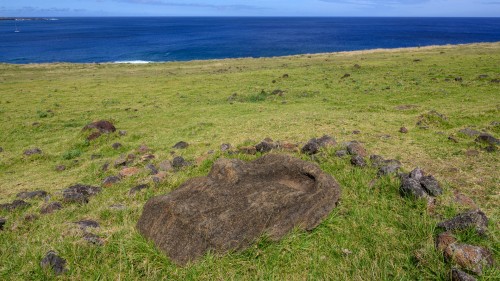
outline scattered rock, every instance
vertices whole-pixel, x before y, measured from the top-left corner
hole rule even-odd
[[[86,232],[86,233],[83,234],[83,239],[87,241],[88,243],[93,244],[98,246],[102,246],[104,244],[104,240],[99,236],[95,234]]]
[[[84,127],[83,130],[96,130],[101,133],[111,133],[116,131],[116,129],[114,125],[109,121],[105,120],[99,120],[101,121],[96,121],[89,124]]]
[[[465,244],[456,243],[452,243],[444,250],[444,254],[446,259],[450,261],[454,262],[460,266],[464,269],[469,270],[481,276],[484,267],[493,266],[493,257],[491,252],[487,249],[482,247]]]
[[[404,177],[403,177],[401,182],[400,191],[401,196],[405,197],[409,197],[420,198],[427,197],[427,194],[421,185],[419,181],[413,178],[406,176]]]
[[[500,79],[496,78],[498,79],[493,79],[492,78],[491,83],[500,83]]]
[[[421,62],[421,59],[414,59],[413,62]]]
[[[347,150],[339,150],[337,151],[336,151],[335,155],[340,158],[344,157],[348,154]]]
[[[489,75],[485,74],[480,74],[482,75],[478,75],[479,80],[480,79],[484,79],[489,77]]]
[[[477,279],[470,275],[456,268],[453,268],[451,272],[452,277],[451,280],[454,281],[477,281]]]
[[[42,260],[40,264],[42,268],[47,269],[49,268],[54,271],[55,274],[58,275],[63,274],[67,269],[65,268],[66,262],[66,260],[58,256],[56,252],[50,250]]]
[[[22,199],[32,199],[36,197],[41,198],[45,197],[49,194],[45,191],[41,190],[36,190],[38,191],[25,192],[21,192],[16,195],[17,198]]]
[[[160,184],[162,180],[163,181],[166,178],[167,174],[166,172],[162,171],[160,172],[154,176],[153,175],[152,179],[155,184],[156,185]]]
[[[441,195],[443,191],[442,190],[440,186],[438,181],[431,175],[427,176],[423,176],[420,180],[420,183],[425,190],[428,194],[435,197]]]
[[[90,141],[91,141],[98,138],[103,134],[101,133],[97,131],[98,132],[92,132],[88,137],[87,135],[87,140]]]
[[[377,174],[380,176],[385,175],[387,175],[395,173],[400,169],[401,165],[402,164],[398,161],[396,160],[387,160],[385,161],[390,161],[385,164],[379,167]]]
[[[401,127],[399,131],[400,133],[404,133],[404,134],[408,133],[408,129],[405,127]]]
[[[451,231],[462,230],[474,227],[479,234],[485,234],[488,224],[488,219],[486,215],[480,210],[472,210],[458,215],[453,218],[439,223],[438,227],[445,229],[447,231]]]
[[[127,135],[127,131],[123,130],[120,130],[119,133],[120,136],[124,136]]]
[[[256,151],[263,153],[265,153],[269,152],[276,147],[275,146],[275,145],[271,143],[266,141],[263,141],[261,142],[255,146]]]
[[[100,226],[98,222],[93,220],[83,220],[75,222],[74,222],[82,231],[86,231],[88,227],[89,228],[99,228]]]
[[[171,162],[168,160],[164,160],[166,161],[162,161],[159,165],[159,170],[162,171],[169,171],[173,170],[173,168]]]
[[[418,181],[420,181],[421,178],[425,176],[425,172],[418,167],[416,168],[410,172],[409,176],[414,179]]]
[[[481,143],[483,143],[491,145],[498,145],[500,144],[500,140],[496,138],[490,134],[486,133],[481,133],[476,139],[475,141]]]
[[[97,154],[92,154],[90,158],[92,160],[98,159],[103,157],[101,156],[103,155]]]
[[[342,79],[343,79],[347,78],[351,76],[349,73],[344,74],[341,78]]]
[[[251,155],[255,155],[256,153],[257,152],[255,147],[253,146],[243,146],[238,149],[239,153],[247,154]]]
[[[447,231],[439,234],[436,239],[436,247],[439,251],[444,252],[446,248],[452,244],[457,242],[457,239],[453,236],[451,232]]]
[[[122,146],[122,144],[117,142],[118,143],[113,143],[112,146],[112,148],[116,150],[117,149],[121,148]]]
[[[184,149],[188,147],[190,145],[187,142],[181,141],[177,143],[171,148],[178,149]]]
[[[126,206],[122,204],[113,204],[109,206],[110,209],[117,210],[122,210],[126,209]]]
[[[149,185],[145,184],[142,184],[138,185],[134,187],[129,190],[129,195],[133,195],[138,192],[144,189],[150,188],[149,187]]]
[[[61,172],[65,170],[66,170],[66,166],[64,165],[57,165],[55,168],[56,171]]]
[[[182,156],[176,156],[172,161],[172,166],[175,168],[181,168],[186,166],[190,166],[190,163],[186,161],[185,160]]]
[[[59,202],[55,201],[47,204],[41,207],[40,212],[42,214],[49,214],[54,212],[63,208],[62,204]]]
[[[366,157],[367,155],[367,153],[364,147],[359,143],[355,141],[351,142],[347,145],[347,150],[349,154],[354,155],[358,155],[362,157]]]
[[[413,105],[409,104],[411,105],[400,105],[395,107],[396,110],[409,110],[414,109],[420,107],[417,105]]]
[[[327,147],[331,147],[337,145],[337,143],[335,139],[328,135],[325,135],[320,138],[314,138],[309,140],[304,146],[301,150],[303,154],[304,153],[311,155],[318,153],[320,148]]]
[[[101,167],[101,169],[99,169],[103,172],[106,172],[109,168],[109,164],[110,164],[109,162],[105,162]]]
[[[220,149],[223,152],[230,150],[232,148],[231,144],[227,143],[223,143],[225,144],[221,144]]]
[[[105,178],[102,183],[102,186],[106,187],[110,187],[115,184],[119,182],[121,179],[121,177],[117,176],[109,176]]]
[[[22,200],[15,200],[11,203],[0,204],[0,210],[13,211],[17,209],[27,208],[28,207],[32,205]]]
[[[64,190],[63,191],[63,197],[65,202],[76,203],[88,203],[88,198],[101,192],[101,188],[88,185],[78,184],[75,185],[70,187]]]
[[[153,164],[150,163],[145,166],[145,167],[147,171],[148,171],[150,175],[154,175],[158,174],[159,171],[158,170]]]
[[[479,136],[482,132],[469,128],[466,128],[459,130],[459,132],[470,137],[472,137]]]
[[[353,155],[350,160],[352,165],[360,167],[364,167],[366,166],[366,162],[365,162],[364,158],[359,155]]]
[[[155,155],[151,154],[145,154],[141,156],[140,161],[143,162],[147,162],[151,160],[156,158]]]
[[[0,153],[4,151],[3,147],[0,147]]]
[[[140,173],[140,169],[136,167],[126,167],[122,169],[119,174],[120,174],[121,177],[128,177],[136,175]]]
[[[259,159],[248,163],[235,159],[220,159],[215,162],[208,176],[189,180],[167,195],[152,198],[146,204],[137,225],[139,232],[150,239],[176,263],[183,264],[198,258],[210,250],[216,253],[224,253],[228,251],[245,249],[265,232],[271,240],[279,240],[291,230],[297,227],[306,230],[312,230],[326,217],[335,206],[340,196],[340,187],[330,175],[323,172],[317,165],[285,155],[267,154]]]
[[[37,154],[42,154],[42,150],[38,148],[31,148],[33,149],[28,149],[23,152],[24,155],[29,156]]]
[[[115,168],[120,166],[124,166],[127,165],[127,161],[128,161],[127,157],[125,155],[121,155],[118,159],[115,160],[114,165]]]
[[[3,231],[4,227],[4,226],[6,223],[7,222],[5,218],[1,217],[0,218],[0,231]]]

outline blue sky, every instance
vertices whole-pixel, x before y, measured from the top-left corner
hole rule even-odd
[[[419,16],[496,17],[500,16],[500,0],[345,0],[255,0],[249,1],[237,0],[86,0],[0,0],[0,17],[5,16],[49,16],[53,17],[72,16]]]

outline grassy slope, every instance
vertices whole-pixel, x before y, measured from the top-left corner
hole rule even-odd
[[[145,173],[107,189],[84,206],[68,205],[61,211],[27,223],[23,218],[26,213],[37,213],[42,202],[34,199],[29,210],[0,214],[8,219],[7,230],[0,234],[0,256],[0,279],[40,279],[48,276],[37,265],[47,250],[55,249],[68,261],[69,271],[62,279],[231,279],[332,279],[355,280],[378,279],[448,279],[449,266],[433,247],[434,226],[441,218],[453,215],[460,210],[451,200],[454,189],[471,196],[491,218],[489,239],[484,240],[468,232],[461,234],[463,241],[489,246],[498,260],[499,182],[498,152],[490,153],[482,151],[472,138],[458,133],[459,128],[470,127],[486,130],[498,137],[500,129],[490,124],[500,120],[500,85],[489,81],[500,76],[500,43],[384,51],[310,55],[289,57],[136,65],[91,64],[85,65],[58,64],[46,65],[0,65],[0,145],[4,150],[0,155],[0,203],[10,202],[19,191],[41,189],[49,191],[55,201],[60,197],[60,190],[77,182],[98,185],[105,176],[118,173],[113,169],[103,174],[99,169],[102,164],[145,144],[154,150],[158,160],[172,159],[171,146],[181,139],[191,144],[188,150],[176,152],[191,161],[226,142],[238,145],[257,142],[266,137],[302,143],[313,137],[329,134],[341,142],[356,139],[362,141],[370,153],[401,160],[407,170],[420,166],[434,175],[444,184],[446,194],[438,200],[437,214],[428,214],[424,203],[400,199],[398,192],[398,179],[387,177],[378,180],[372,188],[369,184],[376,176],[376,170],[352,168],[348,160],[334,157],[334,150],[326,151],[316,161],[343,185],[342,204],[312,233],[296,231],[277,244],[262,238],[252,249],[219,257],[209,255],[198,263],[182,268],[175,266],[137,233],[134,227],[143,205],[150,196],[167,193],[189,177],[207,174],[213,160],[221,155],[218,151],[200,165],[169,176],[161,185],[132,198],[127,195],[128,188],[149,179]],[[91,120],[112,119],[119,130],[128,130],[127,136],[109,135],[89,144],[85,143],[80,129]],[[107,239],[104,247],[89,246],[70,222],[85,218],[96,219],[102,224],[95,232]],[[448,121],[434,123],[426,130],[416,128],[418,116],[433,109],[448,116]],[[24,157],[21,152],[30,147],[40,147],[44,152],[43,156]],[[498,278],[500,271],[491,268],[483,276],[484,280]],[[283,97],[260,94],[262,90],[269,93],[276,89],[286,91]],[[117,203],[126,205],[126,210],[111,210],[109,206]],[[467,149],[479,149],[479,156],[465,156]],[[124,145],[120,150],[111,149],[111,144],[118,141]],[[69,168],[63,172],[56,172],[54,167],[61,164]],[[402,125],[411,131],[407,134],[397,133]],[[401,105],[416,105],[408,110],[396,109]],[[454,135],[460,143],[449,142],[448,135]],[[91,160],[91,154],[101,154],[103,158]],[[227,100],[233,93],[237,94],[233,103]],[[490,78],[477,78],[481,74],[487,74]],[[453,78],[461,76],[464,81],[458,82]],[[361,134],[353,135],[352,130],[360,130]],[[248,160],[254,156],[237,156]],[[352,254],[342,254],[347,248]],[[346,72],[350,77],[341,79]],[[414,255],[423,257],[419,262]]]

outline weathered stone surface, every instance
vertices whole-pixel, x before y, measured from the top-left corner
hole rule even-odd
[[[464,269],[469,270],[477,274],[481,275],[485,267],[493,266],[493,257],[491,252],[487,249],[482,247],[465,244],[456,243],[452,243],[444,250],[444,254],[446,259],[453,262],[457,264]]]
[[[438,235],[436,239],[436,247],[439,251],[444,252],[445,249],[450,245],[457,242],[456,238],[451,234],[453,233],[446,231],[448,232],[444,232]]]
[[[309,140],[304,146],[301,150],[303,154],[304,153],[311,155],[318,153],[320,148],[327,147],[331,147],[336,145],[337,143],[335,139],[328,135],[325,135],[320,138],[314,138]]]
[[[367,153],[364,147],[359,143],[355,141],[351,142],[347,145],[347,150],[349,154],[354,155],[358,155],[362,157],[366,157],[367,155]]]
[[[177,143],[171,148],[178,149],[184,149],[188,147],[189,145],[188,143],[184,141],[181,141]]]
[[[488,219],[486,215],[480,210],[473,210],[458,215],[448,220],[439,223],[438,227],[445,229],[447,231],[451,231],[462,230],[473,227],[481,234],[485,234],[488,224]]]
[[[151,154],[145,154],[141,156],[140,159],[141,162],[147,162],[153,159],[155,159],[155,155]]]
[[[339,150],[338,151],[337,150],[335,154],[338,158],[339,156],[340,158],[346,156],[348,154],[347,150]]]
[[[106,187],[110,187],[115,184],[119,182],[122,179],[118,176],[109,176],[105,178],[102,183],[102,186]]]
[[[152,198],[146,204],[137,225],[141,234],[150,239],[176,263],[184,264],[201,256],[209,250],[219,253],[246,248],[259,237],[265,233],[273,240],[278,240],[295,227],[308,230],[315,228],[330,212],[335,207],[340,195],[340,187],[332,177],[322,171],[317,165],[285,155],[268,154],[260,159],[247,163],[240,160],[219,159],[214,164],[208,176],[191,179],[169,194]]]
[[[414,179],[418,181],[420,181],[421,178],[425,176],[425,172],[419,168],[418,167],[416,168],[415,169],[411,171],[409,176]]]
[[[221,144],[220,149],[223,152],[230,150],[232,148],[231,144],[227,143],[223,143],[225,144]]]
[[[86,228],[99,228],[100,226],[98,222],[93,220],[81,220],[74,223],[82,230],[85,231],[88,229]]]
[[[423,176],[420,180],[420,183],[427,193],[432,196],[438,196],[442,194],[443,192],[440,186],[438,181],[431,175],[427,176]]]
[[[263,141],[261,142],[255,146],[256,151],[263,153],[265,153],[269,152],[276,147],[275,146],[273,143],[265,141]]]
[[[99,246],[101,246],[104,244],[104,240],[99,236],[95,234],[86,232],[86,233],[83,234],[83,239],[89,243],[92,244]]]
[[[0,210],[13,211],[17,209],[26,208],[32,205],[22,200],[14,200],[12,203],[0,204]]]
[[[1,217],[0,218],[0,231],[2,231],[4,227],[5,223],[6,225],[7,220],[5,218]]]
[[[170,161],[168,160],[164,160],[166,161],[162,161],[159,165],[159,170],[162,171],[169,171],[173,170],[173,167]]]
[[[456,268],[453,268],[451,273],[452,277],[452,281],[477,281],[477,279],[470,275]]]
[[[180,168],[191,165],[190,164],[190,163],[186,161],[185,160],[182,156],[176,156],[172,161],[172,166],[175,168]]]
[[[407,176],[402,178],[401,182],[400,191],[401,196],[407,197],[410,196],[417,198],[422,198],[427,196],[427,194],[423,188],[422,187],[419,181],[413,178]]]
[[[151,149],[146,145],[143,144],[141,145],[137,148],[137,152],[141,154],[147,153],[151,151]]]
[[[476,139],[475,141],[477,142],[484,143],[491,145],[500,145],[500,140],[496,138],[490,134],[486,133],[481,133]]]
[[[45,197],[49,194],[45,191],[41,190],[35,190],[37,191],[25,192],[21,192],[16,195],[17,198],[22,199],[32,199],[36,197],[41,198]]]
[[[73,186],[72,186],[64,190],[63,191],[63,197],[65,202],[78,203],[88,203],[88,198],[101,192],[101,188],[88,185],[78,184]]]
[[[40,212],[42,214],[49,214],[54,212],[63,208],[62,204],[59,202],[55,201],[47,204],[41,207]]]
[[[404,134],[408,133],[408,129],[405,127],[401,127],[399,131],[400,133],[404,133]]]
[[[140,173],[140,169],[136,167],[126,167],[121,170],[119,174],[120,174],[121,177],[128,177],[136,175],[139,173]]]
[[[134,187],[129,190],[129,195],[133,195],[138,192],[144,189],[150,188],[148,184],[141,184],[139,185],[138,185]]]
[[[109,121],[103,120],[99,120],[101,121],[96,121],[89,124],[84,127],[83,130],[96,130],[101,133],[111,133],[116,131],[116,129],[114,125]]]
[[[359,155],[353,155],[350,160],[352,165],[360,167],[364,167],[366,166],[366,162],[365,162],[364,158]]]
[[[53,270],[56,275],[60,275],[66,271],[65,264],[66,266],[66,260],[58,256],[56,252],[50,250],[42,260],[40,264],[42,268],[46,269],[51,268],[49,269]]]
[[[154,175],[158,174],[159,171],[158,170],[155,165],[154,165],[150,163],[145,166],[146,171],[148,171],[150,175]]]
[[[240,153],[246,154],[255,155],[257,151],[256,150],[255,146],[243,146],[238,149]]]
[[[29,156],[37,154],[42,154],[42,150],[38,148],[31,148],[33,149],[28,149],[23,152],[24,155]]]

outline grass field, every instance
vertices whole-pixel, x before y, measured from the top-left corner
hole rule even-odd
[[[456,191],[471,197],[490,219],[488,238],[479,237],[472,230],[459,233],[460,241],[490,248],[498,264],[500,252],[500,194],[499,151],[487,152],[482,145],[458,131],[468,127],[500,137],[500,43],[292,56],[288,57],[161,63],[140,65],[98,64],[68,64],[0,65],[0,175],[0,204],[11,202],[20,191],[47,190],[53,201],[62,199],[61,191],[72,184],[81,183],[99,186],[105,177],[120,172],[112,167],[103,173],[101,166],[146,144],[154,152],[154,165],[179,155],[198,164],[169,174],[164,181],[134,196],[128,196],[128,190],[135,185],[152,181],[146,171],[105,189],[85,205],[65,204],[63,209],[49,215],[38,215],[43,199],[29,200],[31,207],[13,212],[0,211],[8,221],[0,235],[0,280],[68,279],[73,280],[449,280],[451,266],[434,247],[437,223],[460,212],[464,208],[452,200]],[[304,144],[308,139],[326,134],[336,137],[338,148],[327,149],[314,158],[296,152],[297,157],[316,162],[342,185],[341,204],[312,232],[294,231],[279,242],[270,242],[264,236],[249,249],[221,256],[211,255],[185,267],[178,267],[137,233],[135,225],[148,198],[169,192],[189,178],[207,174],[214,160],[220,157],[235,157],[250,160],[260,155],[226,155],[218,147],[223,143],[231,143],[235,147],[255,144],[266,138]],[[347,158],[337,158],[335,154],[342,142],[358,140],[372,153],[400,160],[407,172],[417,166],[432,174],[441,182],[445,190],[433,212],[427,211],[426,202],[400,198],[399,179],[394,176],[377,177],[375,168],[354,168]],[[118,130],[127,130],[125,137],[116,132],[88,142],[82,128],[90,122],[101,119],[112,120]],[[48,250],[54,250],[67,260],[68,272],[57,277],[39,266],[40,261]],[[72,222],[83,219],[96,219],[102,226],[92,231],[105,239],[104,246],[91,245],[82,239],[82,234]],[[500,269],[493,267],[485,270],[479,280],[500,280]],[[44,152],[40,155],[25,156],[22,151],[36,146]],[[191,145],[185,150],[171,149],[181,139]],[[432,110],[445,115],[445,120],[428,113]],[[25,220],[27,214],[38,214],[35,220]],[[116,141],[123,145],[118,150],[111,147]],[[406,134],[398,132],[403,125],[410,131]],[[65,171],[55,171],[58,165],[67,166]],[[124,209],[109,208],[117,204],[123,205]],[[271,94],[276,90],[284,91],[282,95]],[[416,124],[422,118],[424,129]]]

